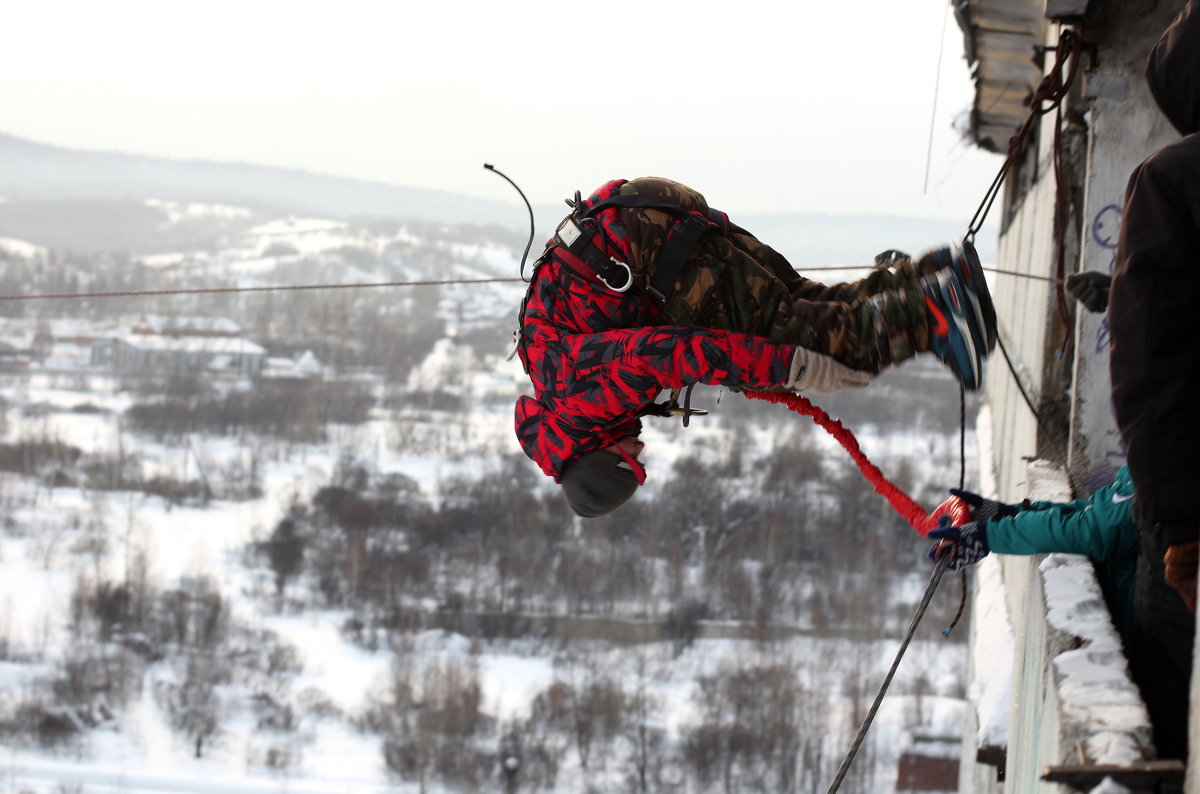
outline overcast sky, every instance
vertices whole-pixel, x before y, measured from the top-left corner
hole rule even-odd
[[[672,176],[702,191],[713,205],[734,212],[795,211],[866,212],[969,220],[1001,161],[960,141],[951,122],[969,107],[973,92],[948,0],[811,0],[570,3],[566,2],[344,1],[340,2],[44,0],[6,7],[0,59],[0,131],[54,145],[171,157],[272,165],[511,201],[511,187],[481,167],[491,161],[521,185],[534,203],[557,203],[576,189],[588,191],[612,177]],[[925,173],[933,128],[928,188]],[[939,83],[939,45],[944,41]]]

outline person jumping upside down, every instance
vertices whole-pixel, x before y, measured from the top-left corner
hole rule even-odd
[[[995,312],[977,255],[969,242],[936,249],[914,261],[900,254],[858,282],[828,285],[802,277],[780,254],[710,207],[699,192],[666,178],[609,181],[584,200],[579,195],[535,266],[521,312],[517,348],[535,391],[518,399],[515,412],[516,435],[525,453],[561,485],[572,509],[583,518],[604,515],[624,503],[644,480],[640,416],[655,412],[659,392],[702,383],[746,390],[783,389],[816,394],[866,386],[883,369],[924,352],[933,352],[969,391],[981,386],[983,361],[996,344]]]

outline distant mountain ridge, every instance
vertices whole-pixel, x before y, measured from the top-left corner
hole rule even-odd
[[[0,133],[0,195],[12,200],[113,199],[191,201],[278,208],[285,211],[344,217],[365,215],[420,218],[443,222],[512,224],[513,207],[504,203],[446,192],[317,174],[297,169],[195,160],[177,160],[120,153],[67,149]]]
[[[148,199],[243,206],[255,209],[257,218],[294,214],[344,219],[391,218],[450,224],[493,224],[524,232],[526,218],[523,206],[448,192],[325,175],[297,169],[195,160],[178,160],[121,153],[62,148],[0,133],[0,235],[54,248],[73,250],[121,250],[140,254],[179,245],[180,235],[163,236],[164,215],[143,206]],[[961,234],[966,223],[892,216],[835,216],[816,213],[736,214],[734,220],[785,254],[799,268],[846,264],[870,265],[874,254],[891,247],[916,252]],[[535,207],[539,230],[534,254],[564,213],[563,205]],[[188,240],[203,246],[206,235],[236,233],[237,223],[224,223],[220,229],[196,229]],[[995,248],[990,236],[980,241],[980,254],[989,261]],[[590,186],[563,185],[563,195]]]

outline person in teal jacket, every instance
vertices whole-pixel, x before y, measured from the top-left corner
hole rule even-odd
[[[1043,501],[1009,505],[953,488],[950,492],[969,504],[973,521],[962,525],[936,528],[928,536],[940,542],[929,550],[930,559],[936,559],[936,551],[945,541],[955,545],[949,568],[954,571],[978,562],[989,553],[1024,555],[1054,552],[1083,554],[1093,562],[1101,589],[1123,644],[1133,680],[1138,686],[1150,716],[1158,758],[1188,758],[1188,696],[1195,620],[1177,592],[1163,584],[1161,572],[1150,569],[1156,557],[1142,550],[1146,538],[1133,519],[1134,482],[1128,468],[1122,465],[1112,483],[1094,492],[1089,499],[1063,503]]]
[[[1024,555],[1053,552],[1083,554],[1093,561],[1115,625],[1127,645],[1129,640],[1139,548],[1138,525],[1133,521],[1132,508],[1134,485],[1127,466],[1121,466],[1111,484],[1095,491],[1089,499],[1064,503],[1040,501],[1011,505],[987,499],[966,491],[951,490],[971,507],[972,523],[931,530],[928,537],[955,544],[956,549],[948,570],[955,571],[977,562],[989,553]],[[929,551],[932,558],[940,543]]]

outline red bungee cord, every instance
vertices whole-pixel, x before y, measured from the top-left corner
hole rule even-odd
[[[837,440],[850,455],[864,476],[872,485],[877,492],[884,496],[895,511],[923,536],[937,526],[942,516],[949,516],[952,526],[968,523],[971,519],[968,505],[956,497],[951,497],[942,503],[931,513],[927,513],[924,508],[882,474],[861,450],[853,433],[821,408],[799,394],[779,391],[746,391],[747,397],[783,405],[796,412],[809,417]]]

